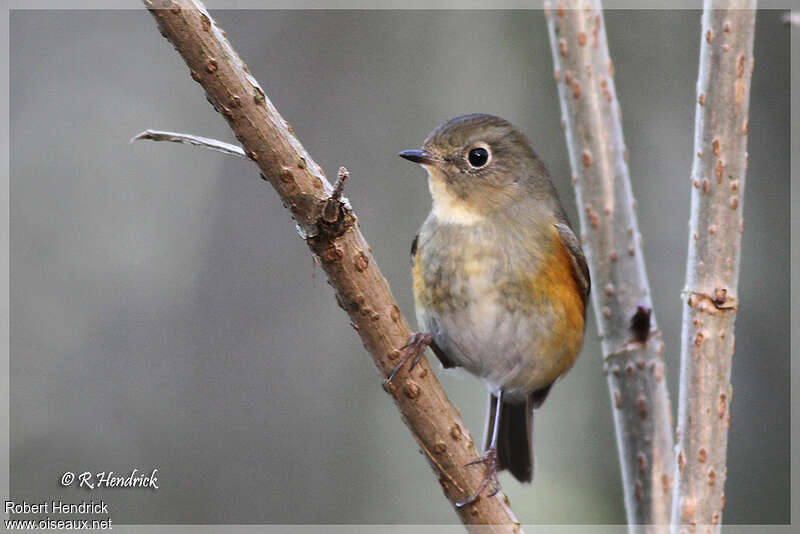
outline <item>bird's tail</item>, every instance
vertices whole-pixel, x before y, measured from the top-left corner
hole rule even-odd
[[[508,469],[516,479],[522,482],[531,482],[534,472],[533,419],[534,398],[528,397],[524,402],[516,404],[502,402],[497,442],[497,466],[498,470]],[[490,392],[484,451],[489,448],[494,427],[498,397]]]

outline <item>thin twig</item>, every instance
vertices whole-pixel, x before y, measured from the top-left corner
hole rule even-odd
[[[704,5],[697,90],[694,147],[691,182],[691,208],[686,285],[684,294],[678,429],[678,457],[672,515],[673,533],[683,532],[681,525],[688,525],[688,531],[719,532],[721,522],[726,474],[726,453],[731,400],[730,367],[734,346],[734,323],[738,306],[737,290],[743,225],[743,197],[747,159],[748,110],[751,74],[754,65],[753,46],[756,0],[706,0]]]
[[[192,145],[224,153],[232,156],[245,157],[246,155],[244,151],[241,147],[213,139],[193,135],[174,132],[154,130],[146,130],[131,138],[130,143],[140,140],[166,141]]]
[[[275,108],[200,2],[191,0],[143,0],[154,16],[161,31],[183,57],[193,78],[201,84],[213,105],[227,120],[248,157],[256,163],[288,208],[314,254],[318,256],[340,305],[346,312],[383,377],[387,376],[400,356],[399,350],[409,339],[411,331],[374,259],[353,215],[341,200],[342,215],[331,225],[321,217],[334,189]],[[447,398],[427,361],[423,359],[411,374],[405,366],[387,389],[397,404],[401,416],[428,460],[445,494],[463,523],[470,526],[481,524],[480,532],[519,532],[520,528],[502,493],[481,498],[472,505],[459,508],[454,505],[469,496],[481,483],[484,471],[481,466],[466,466],[477,457],[471,436],[466,429],[458,411]]]
[[[569,153],[585,251],[590,264],[595,315],[602,340],[604,364],[612,404],[621,468],[629,532],[662,532],[669,520],[674,459],[672,450],[671,411],[662,356],[663,346],[654,316],[640,241],[620,117],[620,108],[615,92],[613,70],[608,49],[600,0],[589,0],[588,5],[574,0],[559,0],[555,9],[545,8],[565,132]]]
[[[340,167],[337,175],[337,179],[333,191],[324,208],[323,207],[322,218],[326,223],[331,224],[335,223],[340,216],[342,209],[341,201],[345,183],[346,183],[349,178],[349,171],[344,167]]]

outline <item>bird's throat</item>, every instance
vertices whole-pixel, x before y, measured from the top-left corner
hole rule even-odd
[[[429,187],[432,198],[432,212],[441,222],[446,223],[464,225],[470,225],[478,223],[484,220],[484,216],[470,206],[465,199],[460,198],[451,191],[447,185],[446,178],[440,169],[429,165],[424,165],[429,175]]]

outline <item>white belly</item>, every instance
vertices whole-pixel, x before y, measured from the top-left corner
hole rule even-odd
[[[492,392],[502,389],[509,398],[523,398],[533,391],[546,386],[552,381],[550,369],[537,364],[537,338],[542,340],[548,327],[542,319],[510,311],[500,303],[497,295],[483,293],[477,296],[470,305],[442,316],[429,313],[425,310],[418,310],[418,321],[421,327],[431,333],[436,343],[454,363],[475,375],[486,379]]]

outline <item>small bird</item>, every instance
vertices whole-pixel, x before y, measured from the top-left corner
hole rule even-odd
[[[489,400],[483,455],[472,464],[486,464],[486,474],[479,489],[459,506],[473,503],[490,483],[498,493],[497,471],[507,469],[521,482],[531,482],[534,473],[532,411],[543,403],[554,381],[569,371],[582,347],[590,275],[580,244],[570,226],[548,172],[531,147],[528,139],[506,120],[486,114],[473,114],[452,118],[432,130],[419,150],[404,150],[397,155],[426,168],[433,206],[411,248],[414,296],[420,333],[415,334],[404,348],[406,353],[387,379],[387,383],[409,359],[413,368],[429,345],[445,368],[461,367],[488,382]]]

